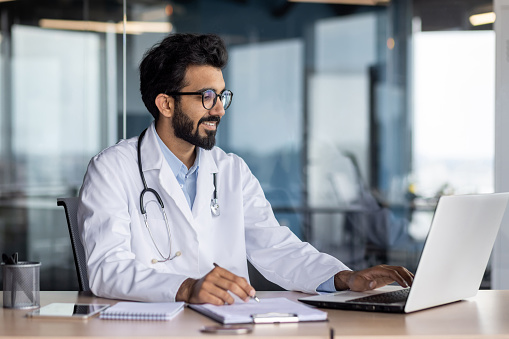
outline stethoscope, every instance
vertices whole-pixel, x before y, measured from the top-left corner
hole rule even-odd
[[[156,250],[163,259],[159,260],[154,258],[150,261],[154,264],[160,262],[160,263],[175,259],[177,257],[182,255],[182,251],[177,251],[172,257],[172,238],[167,216],[165,212],[163,201],[156,190],[148,187],[142,170],[141,151],[141,143],[147,130],[146,128],[140,135],[138,139],[137,154],[139,171],[144,187],[140,194],[140,210],[144,218],[145,224]],[[169,246],[170,248],[168,256],[164,256],[158,247],[151,232],[147,217],[147,213],[144,204],[144,194],[148,192],[152,193],[158,201],[164,218],[169,240]],[[214,189],[210,207],[212,215],[217,216],[221,215],[217,196],[216,173],[213,173],[213,181]]]

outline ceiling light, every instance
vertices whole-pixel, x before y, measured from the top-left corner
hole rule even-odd
[[[104,33],[109,32],[121,34],[124,30],[123,22],[114,23],[108,22],[88,21],[68,20],[40,19],[39,24],[40,28],[67,30],[84,31],[90,31]],[[153,22],[131,21],[126,21],[126,33],[129,34],[156,33],[170,33],[173,29],[172,23],[167,22]]]
[[[476,14],[471,16],[470,16],[469,20],[472,25],[476,26],[495,23],[496,15],[494,12],[489,12],[487,13]]]

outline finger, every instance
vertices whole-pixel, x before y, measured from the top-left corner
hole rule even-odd
[[[400,275],[396,269],[395,270],[396,266],[380,265],[356,272],[350,277],[349,285],[351,290],[358,291],[363,291],[375,289],[386,285],[391,283],[395,281],[401,285],[406,286],[404,279]]]
[[[369,288],[365,289],[368,290],[370,290],[377,289],[377,288],[385,286],[394,282],[395,280],[391,278],[387,277],[377,277],[370,280],[368,278],[369,284]]]
[[[225,304],[226,303],[224,300],[213,295],[208,293],[206,294],[201,291],[198,295],[194,295],[190,298],[189,303],[194,304],[210,304],[220,306]]]
[[[366,277],[359,272],[355,272],[351,277],[348,284],[350,289],[350,290],[354,291],[359,292],[375,289],[377,285],[376,281],[372,278],[370,278]]]
[[[245,278],[240,277],[236,277],[230,284],[228,288],[229,292],[230,291],[246,302],[248,302],[250,298],[251,297],[256,295],[256,292],[254,288],[249,284]]]
[[[395,266],[391,266],[381,265],[383,266],[379,266],[384,270],[383,274],[384,275],[380,277],[378,276],[374,276],[377,281],[377,287],[381,287],[380,283],[384,284],[385,282],[385,285],[393,282],[394,281],[396,282],[403,287],[408,287],[407,283],[406,282],[403,278],[398,271]]]
[[[384,268],[389,269],[391,273],[391,278],[393,278],[397,283],[403,287],[409,287],[412,285],[413,279],[413,274],[405,268],[401,266],[384,266]]]
[[[189,303],[210,303],[216,305],[222,305],[226,303],[230,303],[230,304],[234,302],[233,297],[228,293],[226,289],[222,288],[218,285],[224,279],[216,272],[213,270],[200,279],[196,281],[192,287],[189,298]]]
[[[402,277],[406,282],[408,286],[412,286],[414,277],[414,274],[404,267],[398,267],[399,272]]]
[[[254,288],[248,283],[246,279],[236,275],[229,271],[216,265],[216,266],[212,272],[217,275],[218,280],[215,282],[218,286],[225,290],[229,290],[243,300],[248,301],[250,296],[254,296],[256,292]]]
[[[255,294],[254,288],[250,285],[249,285],[245,279],[237,276],[228,278],[221,277],[214,282],[218,285],[217,286],[227,291],[230,291],[241,299],[245,301],[249,300],[249,296],[252,294]]]
[[[216,305],[224,305],[225,303],[232,304],[234,301],[233,297],[225,290],[217,286],[213,281],[207,280],[206,281],[205,277],[197,284],[192,292],[192,296],[190,299],[190,303],[200,303],[198,304],[208,303]]]
[[[347,282],[347,284],[350,290],[359,292],[364,291],[371,289],[370,286],[371,281],[372,283],[372,279],[366,276],[367,270],[363,270],[365,271],[353,271],[353,272],[350,276]]]
[[[233,297],[228,292],[228,290],[223,288],[218,285],[211,282],[205,281],[204,284],[204,288],[210,295],[214,297],[213,299],[217,298],[219,301],[219,305],[229,304],[233,304],[235,301]]]

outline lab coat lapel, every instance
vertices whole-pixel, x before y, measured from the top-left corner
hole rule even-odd
[[[214,190],[213,179],[213,174],[218,172],[217,166],[210,151],[199,148],[200,156],[200,160],[198,172],[196,196],[193,206],[192,213],[195,219],[204,215],[210,215],[210,204]]]
[[[149,126],[141,147],[142,155],[143,170],[146,176],[150,174],[152,178],[156,178],[158,185],[162,188],[163,192],[159,192],[163,201],[167,201],[168,198],[172,199],[177,207],[190,224],[194,226],[193,216],[191,210],[176,178],[168,164],[165,160],[155,134],[156,133],[154,123]],[[168,212],[169,210],[166,202],[165,205],[167,214],[172,215],[173,211]],[[150,188],[150,184],[148,181],[147,183]]]

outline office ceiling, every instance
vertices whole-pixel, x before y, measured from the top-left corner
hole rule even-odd
[[[461,29],[466,30],[473,29],[469,22],[470,15],[494,10],[493,9],[493,1],[489,0],[413,0],[413,9],[414,17],[421,17],[422,31],[447,30]],[[475,29],[492,29],[492,25],[486,25]]]
[[[11,10],[13,19],[26,24],[37,24],[38,18],[53,18],[73,20],[95,20],[99,21],[120,20],[123,16],[123,0],[17,0],[6,2],[0,2],[0,11],[4,8]],[[467,30],[472,28],[468,21],[469,16],[477,12],[493,10],[493,0],[391,0],[394,1],[412,1],[414,15],[421,18],[422,30],[426,31],[435,30],[451,30],[458,29]],[[226,9],[230,3],[233,9],[245,6],[269,11],[273,16],[282,17],[290,14],[295,7],[303,5],[302,3],[289,2],[288,0],[215,0],[219,5],[224,4]],[[144,7],[161,6],[169,4],[194,8],[199,8],[200,3],[212,0],[127,0],[128,9]],[[354,13],[358,10],[379,10],[371,6],[328,4],[329,8],[338,16]],[[480,29],[492,29],[491,25],[486,25]],[[231,11],[225,10],[225,16],[231,15]]]

